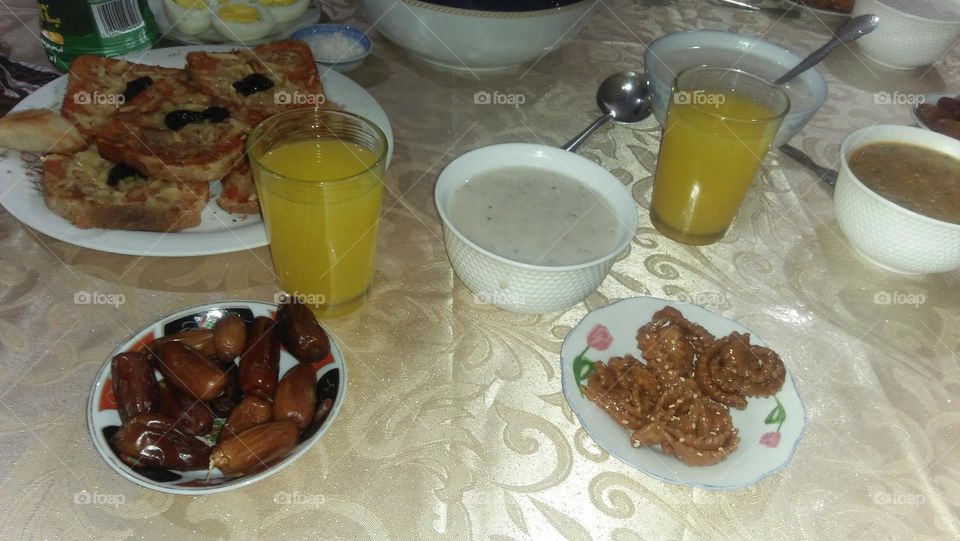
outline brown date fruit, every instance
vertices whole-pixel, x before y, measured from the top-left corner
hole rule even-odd
[[[210,329],[194,329],[164,336],[155,340],[147,345],[147,349],[156,356],[160,356],[160,348],[165,344],[172,341],[179,342],[187,346],[196,351],[205,357],[210,357],[216,354],[213,339],[213,331]]]
[[[222,361],[227,362],[231,361],[244,352],[246,341],[246,325],[242,319],[235,313],[229,313],[216,322],[213,328],[213,345],[217,355]]]
[[[205,401],[195,399],[175,390],[173,393],[178,401],[182,411],[178,426],[186,432],[196,436],[202,436],[210,433],[214,426],[215,416],[210,407]]]
[[[183,471],[206,469],[209,463],[211,448],[207,445],[177,428],[173,419],[162,414],[147,414],[135,417],[123,425],[115,434],[112,441],[116,449],[136,459],[139,466],[158,467]]]
[[[125,352],[117,355],[112,359],[111,366],[112,385],[121,421],[125,422],[139,414],[152,412],[156,406],[158,395],[157,382],[153,367],[150,363],[148,358],[143,352]]]
[[[201,400],[210,400],[216,397],[227,383],[228,378],[217,365],[194,350],[177,341],[172,341],[164,344],[159,348],[160,360],[158,367],[168,384],[184,393],[189,397]]]
[[[223,473],[228,475],[245,473],[251,470],[259,470],[270,465],[297,444],[299,430],[294,422],[287,421],[277,421],[255,426],[226,441],[215,446],[210,456],[210,466],[219,468]]]
[[[227,418],[233,409],[238,405],[242,397],[242,393],[239,384],[239,370],[235,364],[232,363],[224,368],[227,374],[228,381],[219,395],[209,402],[211,408],[217,417]]]
[[[254,395],[248,395],[242,399],[230,414],[220,433],[219,442],[225,441],[257,425],[272,421],[273,406],[270,402]]]
[[[311,364],[298,364],[289,370],[279,382],[274,398],[273,417],[274,421],[287,420],[295,422],[301,431],[311,423],[316,409],[316,374]]]
[[[952,119],[960,119],[960,99],[948,97],[941,97],[937,103],[937,107],[949,115]]]
[[[322,361],[329,353],[330,349],[329,338],[308,307],[304,304],[291,301],[280,306],[278,313],[278,320],[280,324],[280,334],[282,343],[297,360],[304,363],[312,363]]]
[[[248,333],[246,350],[241,356],[239,368],[239,379],[242,392],[246,395],[251,394],[270,401],[273,397],[279,374],[280,344],[276,330],[276,322],[269,317],[259,316],[254,319]]]
[[[187,396],[166,384],[166,380],[162,380],[158,383],[159,393],[159,399],[156,411],[174,419],[179,429],[188,434],[199,436],[208,434],[212,429],[216,417],[206,403]]]
[[[180,418],[182,411],[179,401],[174,394],[170,387],[165,380],[158,381],[158,401],[154,412],[163,414],[175,420]]]

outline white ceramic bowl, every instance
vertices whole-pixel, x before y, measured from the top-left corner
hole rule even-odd
[[[599,0],[582,0],[557,8],[528,11],[489,11],[449,7],[418,0],[359,0],[369,20],[376,22],[376,29],[388,39],[417,57],[447,69],[476,71],[504,69],[537,60],[552,51],[561,47],[574,38],[583,24],[588,20]]]
[[[435,192],[436,204],[443,223],[444,239],[449,259],[456,273],[480,301],[488,302],[506,310],[524,313],[546,313],[564,310],[579,302],[599,287],[617,258],[630,243],[638,224],[638,212],[632,196],[619,180],[599,165],[576,154],[548,146],[516,143],[488,146],[467,153],[454,160],[440,173]],[[583,264],[564,266],[545,266],[518,262],[487,251],[470,240],[452,225],[448,211],[451,197],[456,189],[471,177],[496,169],[519,166],[540,168],[576,178],[601,195],[616,214],[622,226],[619,242],[614,250],[601,258]]]
[[[317,411],[311,424],[301,432],[297,445],[263,471],[239,477],[225,475],[218,470],[182,471],[135,467],[128,464],[113,446],[110,440],[121,424],[113,391],[111,377],[111,361],[116,354],[140,348],[146,343],[156,338],[184,330],[198,328],[211,328],[215,322],[229,312],[236,313],[247,322],[258,316],[275,317],[278,305],[261,302],[236,300],[211,303],[184,309],[166,316],[143,328],[117,347],[109,356],[99,371],[90,394],[87,406],[87,420],[90,438],[97,451],[110,468],[128,480],[149,489],[172,494],[197,495],[223,492],[250,485],[273,475],[291,464],[308,451],[325,433],[337,415],[343,403],[346,390],[346,369],[343,356],[332,335],[330,341],[331,351],[327,358],[313,365],[317,376]],[[281,376],[299,362],[284,348],[281,352],[280,367]],[[199,438],[209,445],[213,443],[211,434]],[[215,432],[221,427],[223,420],[217,420]]]
[[[653,95],[653,111],[661,126],[665,123],[672,86],[676,76],[683,70],[699,66],[735,67],[771,81],[781,76],[801,61],[801,57],[780,46],[757,38],[729,32],[709,30],[695,30],[669,34],[654,41],[646,50],[644,60],[646,73]],[[791,109],[782,124],[773,144],[777,148],[796,135],[825,102],[828,95],[827,82],[815,67],[809,70],[784,86],[791,101]]]
[[[908,70],[932,64],[941,59],[960,38],[960,3],[953,0],[898,0],[898,9],[881,0],[856,0],[852,16],[871,13],[880,16],[880,24],[875,31],[859,39],[856,43],[865,56],[877,63],[893,69]]]
[[[847,159],[852,151],[867,144],[879,142],[898,142],[916,145],[942,152],[960,159],[960,141],[932,131],[914,127],[887,125],[879,125],[858,130],[846,138],[841,148],[841,166],[834,196],[834,210],[838,225],[857,252],[873,263],[888,270],[905,274],[916,274],[945,272],[960,268],[960,225],[936,220],[896,205],[867,188],[850,170]]]

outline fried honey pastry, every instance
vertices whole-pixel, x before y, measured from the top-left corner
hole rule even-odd
[[[609,415],[621,425],[631,430],[640,429],[653,420],[653,414],[659,394],[657,382],[652,372],[633,356],[628,355],[624,357],[613,357],[606,363],[599,361],[594,363],[595,370],[583,388],[584,395],[603,409]]]
[[[664,453],[674,455],[686,464],[693,466],[708,466],[718,463],[735,451],[739,442],[738,430],[734,427],[728,408],[699,393],[695,384],[690,380],[663,392],[657,403],[654,420],[631,435],[631,441],[634,447],[660,445]]]
[[[638,346],[641,351],[646,351],[655,345],[663,331],[671,327],[678,327],[697,354],[701,354],[708,347],[714,343],[716,339],[711,333],[701,326],[686,319],[680,311],[673,307],[667,306],[653,314],[650,322],[644,325],[638,330],[637,337]]]
[[[682,326],[674,324],[666,327],[658,333],[658,338],[643,350],[643,355],[662,390],[680,384],[693,378],[694,372],[695,348],[690,342]]]
[[[778,354],[767,348],[750,344],[750,335],[735,332],[717,342],[700,356],[697,363],[695,380],[700,390],[706,395],[720,403],[739,409],[744,409],[747,404],[746,397],[751,396],[763,397],[772,395],[780,390],[785,380],[786,369]]]

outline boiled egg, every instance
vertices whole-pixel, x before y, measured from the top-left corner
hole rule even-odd
[[[259,4],[267,8],[274,17],[278,23],[282,23],[290,21],[302,15],[308,8],[311,0],[259,0]]]
[[[247,3],[228,3],[213,7],[215,15],[212,20],[213,28],[224,38],[231,41],[245,41],[259,39],[273,31],[276,25],[275,19],[267,9],[257,4]]]
[[[184,34],[193,35],[201,33],[211,27],[211,17],[207,1],[205,0],[162,0],[163,8],[166,15],[173,27]]]

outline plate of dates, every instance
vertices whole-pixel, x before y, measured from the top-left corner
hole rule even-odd
[[[221,492],[250,485],[283,469],[311,448],[329,428],[343,403],[346,389],[346,370],[342,353],[305,305],[290,302],[277,305],[255,301],[222,301],[183,309],[146,326],[116,348],[99,372],[89,398],[87,414],[90,435],[100,456],[117,473],[141,486],[162,492],[191,495]]]

